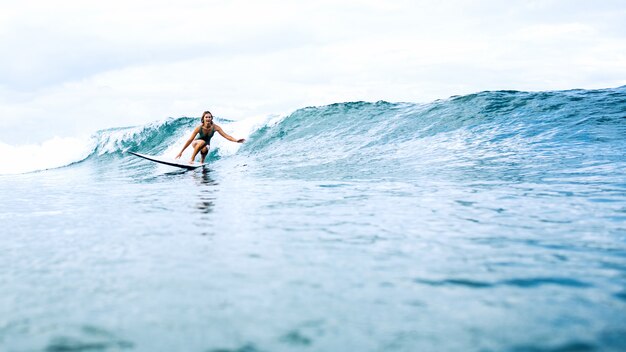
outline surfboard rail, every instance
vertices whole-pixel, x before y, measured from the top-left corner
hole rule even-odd
[[[199,163],[195,162],[191,164],[187,162],[178,162],[175,160],[171,160],[171,159],[143,154],[131,151],[127,152],[136,156],[150,161],[167,165],[186,169],[191,170],[207,165],[207,163]]]

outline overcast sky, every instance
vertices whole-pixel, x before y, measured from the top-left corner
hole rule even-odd
[[[225,1],[176,0],[125,1],[0,0],[0,142],[13,145],[35,143],[57,136],[64,137],[94,132],[104,128],[137,125],[169,117],[198,116],[207,108],[219,117],[238,119],[262,115],[287,113],[302,107],[357,100],[423,102],[486,90],[549,90],[616,87],[626,84],[626,5],[625,1],[529,0],[441,0]]]

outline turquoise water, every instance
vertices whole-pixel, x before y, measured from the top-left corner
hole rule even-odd
[[[209,155],[210,167],[188,172],[156,164],[128,155],[128,149],[155,155],[174,155],[199,119],[182,118],[131,128],[113,128],[95,134],[90,156],[63,167],[17,175],[0,175],[0,351],[621,351],[626,350],[626,87],[613,89],[531,93],[508,91],[486,92],[423,104],[353,102],[301,109],[288,116],[248,128],[245,145],[217,144]],[[244,131],[236,123],[224,119],[216,121],[238,138]]]

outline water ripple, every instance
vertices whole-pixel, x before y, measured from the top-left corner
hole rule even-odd
[[[542,277],[537,277],[535,278],[531,278],[509,279],[491,282],[457,278],[455,279],[431,280],[418,278],[413,280],[414,282],[431,286],[458,286],[481,289],[486,288],[492,288],[498,286],[510,286],[522,288],[532,288],[549,285],[561,286],[575,288],[585,288],[592,287],[593,285],[576,279],[552,277],[548,278]]]

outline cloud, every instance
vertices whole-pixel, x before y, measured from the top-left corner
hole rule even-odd
[[[582,37],[589,38],[598,32],[593,26],[580,23],[565,23],[563,24],[544,24],[534,25],[523,28],[517,32],[515,36],[520,40],[533,41],[557,41],[560,43],[566,40],[580,40]]]

